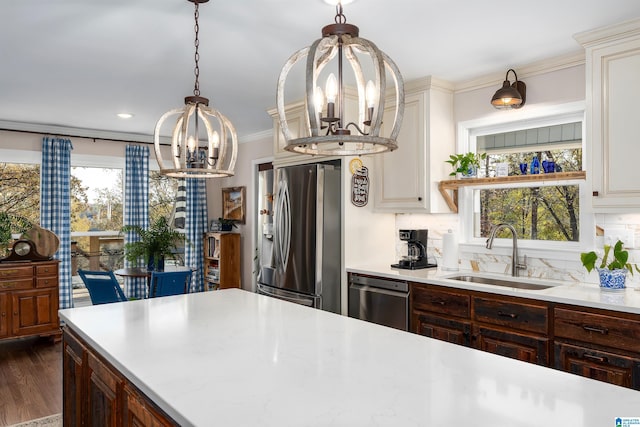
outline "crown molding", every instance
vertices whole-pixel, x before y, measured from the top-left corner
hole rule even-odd
[[[616,24],[602,27],[596,29],[575,34],[574,39],[584,47],[588,47],[592,45],[609,42],[625,38],[636,37],[640,35],[640,18],[636,18]]]
[[[528,77],[544,74],[551,72],[574,67],[584,65],[585,61],[585,55],[584,51],[550,58],[525,65],[517,67],[517,72],[520,80],[524,80]],[[474,79],[456,83],[454,86],[454,93],[461,93],[498,85],[504,81],[505,70],[498,73],[494,73],[482,76]]]
[[[265,140],[267,139],[271,140],[273,137],[273,129],[269,129],[250,134],[239,138],[239,143],[248,143]]]

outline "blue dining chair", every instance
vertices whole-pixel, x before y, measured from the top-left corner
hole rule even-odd
[[[127,301],[127,299],[114,274],[112,271],[95,271],[83,270],[79,269],[78,273],[85,285],[88,291],[93,305]]]
[[[188,293],[191,281],[192,272],[188,269],[187,271],[163,272],[153,271],[151,275],[150,294],[150,298],[174,295],[184,294]]]

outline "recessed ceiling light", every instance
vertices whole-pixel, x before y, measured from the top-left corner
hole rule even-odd
[[[117,115],[119,118],[126,119],[132,118],[134,115],[130,113],[117,113]]]

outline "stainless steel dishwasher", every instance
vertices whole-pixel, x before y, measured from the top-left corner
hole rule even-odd
[[[348,308],[348,316],[406,331],[409,325],[409,287],[407,282],[402,280],[386,279],[358,275],[352,273],[349,277]]]

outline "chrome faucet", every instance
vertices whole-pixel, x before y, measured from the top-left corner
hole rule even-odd
[[[505,228],[511,231],[512,235],[512,244],[513,248],[512,255],[512,262],[511,264],[512,276],[517,277],[519,269],[526,269],[526,255],[525,255],[523,264],[519,263],[517,244],[517,234],[515,229],[512,225],[505,223],[501,223],[491,229],[490,235],[486,242],[486,249],[492,249],[493,241],[497,232],[501,229]]]

